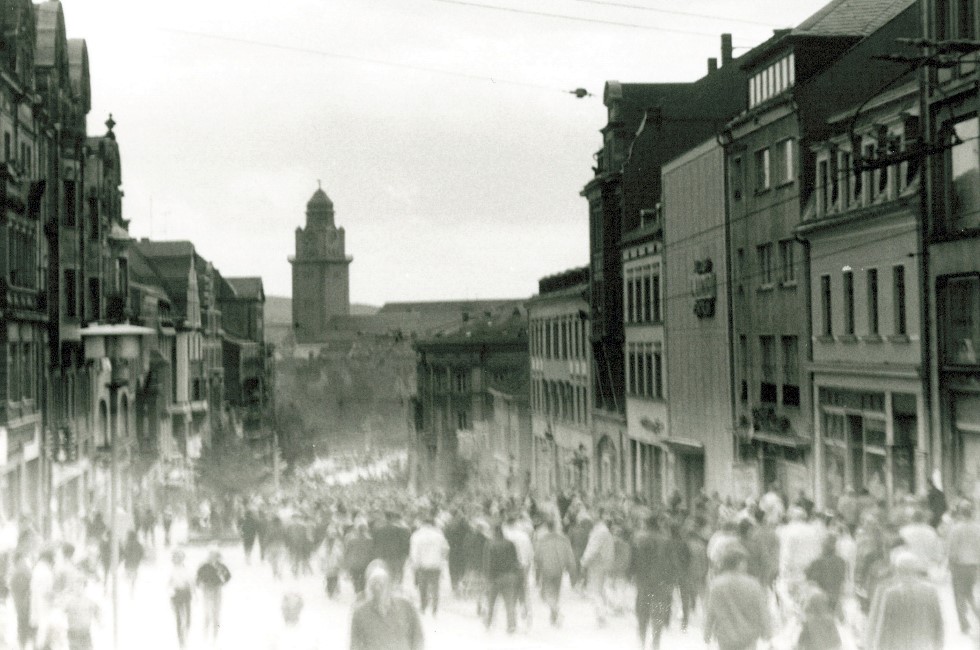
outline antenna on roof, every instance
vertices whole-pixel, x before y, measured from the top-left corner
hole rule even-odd
[[[322,189],[322,187],[320,179],[317,179],[318,187],[318,189]]]

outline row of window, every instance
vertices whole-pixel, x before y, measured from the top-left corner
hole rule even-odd
[[[530,352],[532,357],[567,360],[573,359],[582,360],[587,359],[587,340],[586,321],[576,315],[568,315],[563,317],[542,319],[531,319],[530,324]]]
[[[777,267],[774,258],[774,244],[770,242],[758,245],[756,249],[756,278],[760,288],[768,288],[773,286],[776,281],[785,286],[792,286],[796,281],[796,256],[795,251],[797,244],[792,238],[778,241],[779,258]],[[743,290],[745,282],[750,279],[746,271],[745,251],[740,247],[737,252],[737,282],[739,291]]]
[[[624,282],[625,297],[624,320],[627,323],[661,323],[663,319],[662,306],[662,290],[660,268],[660,264],[653,264],[642,267],[626,270]]]
[[[775,404],[780,403],[785,406],[798,407],[800,403],[799,345],[797,336],[783,336],[763,335],[758,337],[759,379],[758,402],[764,404]],[[742,402],[749,402],[749,369],[751,360],[748,337],[742,333],[739,338],[740,397]]]
[[[763,148],[754,152],[753,157],[754,188],[756,193],[762,193],[773,187],[791,183],[796,180],[795,141],[791,138],[787,138],[770,147]],[[730,170],[732,193],[733,200],[738,201],[742,199],[746,184],[745,169],[742,156],[733,156]]]
[[[34,342],[12,342],[7,344],[7,400],[13,402],[28,399],[38,400],[36,390],[38,385],[37,376],[38,368],[42,367],[35,357],[36,346]]]
[[[535,412],[557,421],[564,421],[583,425],[587,424],[587,398],[586,387],[566,381],[554,381],[542,379],[532,379],[531,390],[532,407]]]
[[[816,174],[817,214],[828,214],[873,204],[879,201],[896,198],[905,188],[914,183],[919,172],[919,166],[914,158],[910,160],[883,166],[876,169],[867,169],[856,165],[855,151],[860,152],[862,160],[869,161],[906,150],[917,142],[919,135],[919,120],[917,116],[907,116],[900,132],[889,131],[888,126],[880,125],[873,141],[857,136],[847,147],[832,147],[818,155]]]
[[[794,85],[795,81],[795,55],[791,53],[773,63],[751,77],[749,81],[749,104],[750,108],[762,103]]]
[[[663,355],[662,346],[658,343],[628,343],[627,348],[627,391],[628,395],[658,399],[664,399]]]
[[[25,142],[20,143],[19,157],[12,143],[11,133],[8,131],[4,131],[4,161],[18,163],[22,171],[33,178],[33,150],[31,146]]]
[[[838,334],[850,337],[857,335],[856,320],[856,298],[855,275],[853,271],[846,267],[841,276],[841,304],[836,306],[833,296],[833,284],[831,275],[825,274],[820,277],[821,315],[821,335],[829,338],[835,336],[835,320],[839,323],[843,320],[843,329]],[[891,268],[892,316],[892,335],[903,336],[908,335],[906,281],[904,265],[896,265]],[[864,270],[864,289],[866,298],[865,303],[867,316],[865,330],[860,334],[872,337],[881,336],[881,308],[879,270],[874,268]],[[835,312],[835,306],[840,307],[840,312]]]
[[[99,278],[93,277],[88,279],[88,288],[87,301],[85,305],[86,313],[81,313],[79,301],[77,271],[73,269],[64,269],[63,277],[64,315],[69,318],[77,318],[81,316],[89,321],[96,321],[101,318],[102,310],[101,306],[102,286]]]

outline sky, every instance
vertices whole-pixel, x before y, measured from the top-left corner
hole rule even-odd
[[[268,295],[290,295],[295,229],[305,223],[305,204],[320,183],[334,202],[337,224],[345,228],[353,302],[378,305],[391,301],[525,297],[534,294],[540,277],[588,263],[587,204],[579,193],[588,181],[606,117],[601,95],[605,81],[640,82],[693,81],[706,73],[708,57],[720,57],[720,33],[733,32],[737,56],[767,38],[773,29],[793,26],[823,6],[822,0],[340,0],[170,0],[161,3],[126,0],[63,0],[68,37],[87,40],[92,88],[89,134],[101,134],[111,112],[122,155],[124,210],[133,237],[188,240],[226,276],[260,275]],[[583,87],[595,95],[579,99],[566,91]]]

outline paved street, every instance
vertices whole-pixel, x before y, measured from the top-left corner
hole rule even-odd
[[[491,632],[487,633],[476,616],[473,603],[447,596],[444,585],[444,600],[438,618],[426,616],[423,620],[428,648],[440,650],[460,647],[462,640],[472,649],[567,648],[637,648],[628,591],[620,598],[625,611],[611,617],[604,629],[597,628],[590,605],[582,595],[567,590],[564,620],[559,630],[547,624],[545,607],[535,598],[536,620],[529,630],[522,626],[514,636],[505,634],[502,608],[498,610],[498,617]],[[343,583],[343,595],[336,601],[327,600],[316,577],[273,582],[268,566],[257,562],[246,565],[239,546],[223,545],[221,549],[234,577],[226,588],[222,629],[217,646],[220,650],[265,648],[279,621],[279,603],[284,590],[295,589],[302,593],[307,604],[303,619],[319,627],[329,648],[345,648],[348,643],[348,623],[353,596],[349,583]],[[131,594],[128,585],[120,582],[120,648],[177,648],[176,638],[166,590],[169,552],[161,552],[142,570],[135,592]],[[959,634],[947,586],[943,591],[947,621],[948,647],[957,650],[977,647],[976,631],[971,640]],[[697,617],[689,632],[681,633],[676,623],[664,639],[663,648],[704,648]],[[200,626],[201,617],[197,602],[192,617],[192,650],[211,648],[202,637]],[[105,625],[97,631],[96,648],[109,648],[108,598]],[[191,545],[188,549],[189,566],[196,567],[204,558],[206,547]],[[787,634],[776,639],[775,647],[787,647]]]

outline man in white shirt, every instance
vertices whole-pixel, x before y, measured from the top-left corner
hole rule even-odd
[[[502,527],[504,538],[512,542],[516,549],[519,564],[521,565],[522,571],[517,588],[517,600],[521,605],[525,621],[529,626],[531,619],[530,600],[528,596],[529,588],[530,570],[534,557],[534,549],[532,541],[523,521],[516,515],[511,515]]]
[[[438,609],[439,585],[443,563],[448,559],[449,545],[442,531],[434,524],[434,519],[431,515],[426,517],[422,524],[411,536],[409,556],[415,575],[416,584],[418,588],[420,597],[420,609],[423,614],[430,603],[433,617]]]

